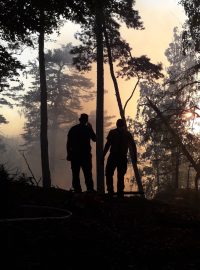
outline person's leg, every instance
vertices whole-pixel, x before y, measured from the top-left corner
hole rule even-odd
[[[82,191],[80,183],[80,175],[79,177],[80,171],[80,162],[76,160],[72,160],[71,162],[72,176],[72,187],[73,187],[75,192],[80,192]]]
[[[82,160],[81,165],[83,172],[85,180],[86,188],[87,186],[87,191],[93,191],[94,189],[94,185],[92,175],[92,157],[90,154],[89,156],[85,156],[83,162]]]
[[[107,161],[106,168],[106,180],[107,190],[110,195],[112,195],[114,192],[113,181],[113,177],[116,166],[116,163],[114,158],[110,156],[109,156]]]
[[[117,192],[119,197],[123,197],[124,185],[124,175],[126,174],[127,168],[127,158],[125,157],[120,159],[119,159],[117,163]]]

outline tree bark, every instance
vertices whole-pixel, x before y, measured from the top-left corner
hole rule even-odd
[[[127,128],[127,127],[125,115],[120,95],[118,84],[116,77],[114,73],[114,69],[113,65],[112,56],[110,45],[106,29],[105,22],[104,25],[104,33],[106,44],[108,55],[110,69],[110,73],[112,78],[115,90],[115,93],[118,105],[121,118],[123,119],[126,125],[126,130]],[[129,151],[131,158],[133,168],[136,180],[138,187],[139,192],[142,194],[144,194],[142,183],[137,164],[134,159],[134,153],[132,147],[129,147]]]
[[[103,138],[104,130],[104,81],[103,50],[103,38],[102,19],[102,15],[103,13],[101,3],[100,1],[96,1],[96,31],[97,53],[97,89],[96,112],[96,133],[97,137],[96,146],[96,163],[97,185],[97,190],[100,194],[105,192],[104,183],[104,171],[103,152],[104,142]]]
[[[189,164],[188,169],[187,179],[186,188],[189,189],[190,187],[190,170],[191,166]]]
[[[199,178],[200,178],[198,173],[196,173],[195,180],[194,185],[195,183],[195,190],[198,191],[198,184]]]
[[[58,128],[57,119],[57,115],[55,115],[51,129],[51,134],[50,139],[52,142],[52,144],[50,146],[50,158],[51,174],[51,178],[55,178],[52,176],[54,176],[56,165],[56,156],[57,140]]]
[[[157,154],[157,151],[155,154],[155,164],[156,176],[156,180],[157,184],[158,192],[160,191],[160,171],[159,164],[160,166],[159,162],[159,158]]]
[[[49,165],[48,141],[47,131],[48,129],[48,125],[47,104],[47,92],[46,77],[45,68],[44,47],[44,19],[44,15],[41,11],[41,25],[39,35],[39,61],[40,83],[40,99],[41,103],[40,108],[41,123],[40,134],[41,158],[42,168],[42,178],[43,188],[47,188],[51,187],[51,179]]]
[[[172,184],[174,189],[178,189],[179,187],[179,156],[178,147],[174,147],[176,148],[172,148],[171,153],[171,158],[172,168],[171,172]]]
[[[175,165],[175,184],[174,182],[175,186],[175,189],[178,189],[179,187],[179,174],[180,160],[179,153],[180,155],[179,151],[178,147],[177,147],[175,155],[176,162]]]

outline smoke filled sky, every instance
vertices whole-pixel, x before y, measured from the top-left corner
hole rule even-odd
[[[135,56],[146,55],[151,58],[152,62],[156,63],[160,62],[163,63],[163,67],[166,67],[168,63],[164,53],[169,44],[172,40],[173,32],[173,28],[177,25],[180,29],[185,19],[184,12],[182,6],[178,5],[178,0],[136,0],[136,7],[139,11],[146,30],[138,31],[131,29],[126,30],[125,26],[122,26],[122,35],[130,44],[133,49],[132,54]],[[0,113],[5,115],[9,122],[9,124],[1,126],[1,134],[9,136],[22,134],[23,123],[24,119],[18,112],[19,109],[7,109],[4,107],[0,109]],[[57,42],[46,42],[46,49],[52,49],[71,42],[74,44],[78,42],[74,38],[74,34],[80,27],[71,23],[67,23],[62,27],[60,36],[53,35],[53,39]],[[105,88],[108,92],[105,96],[105,109],[109,115],[115,115],[119,118],[119,114],[113,87],[108,68],[106,65],[105,70]],[[127,81],[119,80],[119,85],[123,104],[129,96],[134,86],[134,80]],[[136,112],[136,102],[139,96],[139,89],[128,106],[127,111],[127,115],[134,117]],[[21,57],[22,61],[30,60],[37,56],[37,51],[26,49]],[[96,100],[85,105],[84,110],[87,113],[95,110],[96,104]],[[92,71],[85,75],[95,83],[96,79],[96,67],[95,64]]]

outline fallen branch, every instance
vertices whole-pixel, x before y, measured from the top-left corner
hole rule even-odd
[[[38,180],[36,180],[35,175],[34,177],[33,171],[32,171],[28,162],[25,156],[24,152],[22,153],[21,154],[24,159],[30,173],[32,177],[32,178],[34,181],[37,187],[39,185],[41,178]]]

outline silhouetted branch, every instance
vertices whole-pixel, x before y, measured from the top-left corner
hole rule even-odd
[[[34,179],[36,185],[38,186],[40,181],[41,180],[37,181],[34,175],[32,170],[31,169],[29,164],[25,156],[24,152],[21,154],[24,159],[30,173],[31,173],[32,179]]]
[[[177,93],[181,92],[185,87],[191,86],[195,84],[200,84],[200,81],[194,81],[187,83],[182,86],[179,88],[177,86]],[[168,84],[172,84],[170,81]],[[174,82],[173,83],[174,85]]]
[[[106,44],[108,56],[109,65],[110,69],[110,73],[112,78],[115,90],[115,94],[116,96],[119,109],[121,118],[126,122],[125,120],[125,116],[121,100],[120,93],[117,80],[114,71],[113,62],[111,50],[109,39],[106,27],[105,21],[104,19],[103,26],[103,30]]]
[[[182,149],[182,151],[187,158],[189,162],[190,162],[197,173],[199,176],[200,174],[200,168],[199,163],[198,165],[190,154],[185,146],[176,132],[170,125],[167,119],[153,102],[146,96],[146,98],[148,101],[148,106],[149,106],[155,111],[158,116],[162,121],[165,125],[173,137],[178,146]]]
[[[133,96],[138,85],[140,80],[139,76],[138,79],[132,92],[130,96],[127,100],[124,106],[124,110],[123,108],[124,112],[125,115],[125,110],[129,101],[130,101]]]
[[[123,108],[120,95],[118,84],[114,71],[112,55],[110,44],[106,28],[105,20],[104,19],[103,26],[103,31],[105,39],[108,55],[109,64],[110,68],[110,72],[113,82],[115,90],[115,92],[119,109],[121,118],[124,120],[126,128],[127,128],[127,125]],[[136,180],[138,187],[138,189],[142,196],[144,196],[143,186],[136,162],[135,163],[135,158],[134,153],[132,147],[129,147],[129,151],[131,158],[133,168],[135,175]]]

